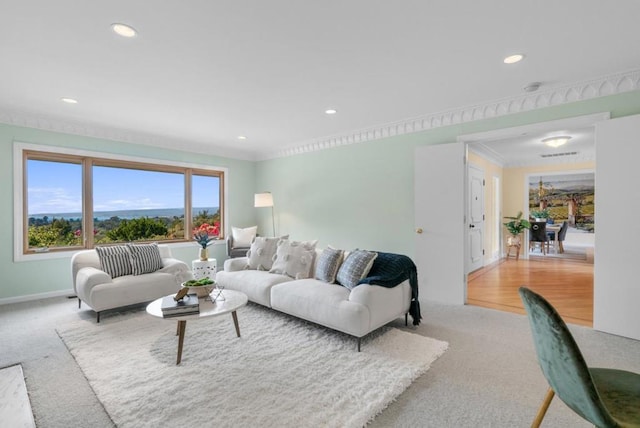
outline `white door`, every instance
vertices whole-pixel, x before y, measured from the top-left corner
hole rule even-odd
[[[415,195],[416,263],[418,268],[419,296],[422,301],[426,300],[452,304],[464,304],[466,296],[466,273],[464,265],[466,250],[466,225],[464,220],[465,204],[465,143],[453,143],[416,148],[415,155],[414,189]]]
[[[468,251],[467,272],[471,272],[483,267],[484,257],[484,179],[484,171],[473,165],[469,165],[468,170],[468,194],[469,198],[467,219],[468,229]]]
[[[640,235],[640,186],[640,169],[637,164],[640,157],[640,115],[636,115],[603,122],[596,124],[596,189],[594,283],[594,328],[603,331],[640,340],[640,289],[637,264],[639,259],[638,242]]]

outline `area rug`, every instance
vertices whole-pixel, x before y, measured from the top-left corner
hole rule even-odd
[[[251,304],[237,311],[242,337],[236,337],[231,314],[188,322],[181,365],[175,366],[177,349],[176,322],[152,317],[140,312],[108,317],[99,324],[89,321],[81,321],[58,328],[58,333],[77,362],[114,423],[119,427],[168,426],[193,427],[363,427],[395,399],[447,349],[448,343],[386,326],[363,339],[361,352],[357,352],[355,338],[259,306]]]

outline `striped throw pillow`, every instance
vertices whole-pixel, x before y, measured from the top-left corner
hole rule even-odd
[[[145,244],[131,244],[127,243],[126,246],[129,251],[133,275],[139,275],[147,273],[155,272],[163,267],[162,261],[157,243]]]
[[[337,281],[342,285],[349,289],[353,289],[358,285],[359,281],[365,277],[370,270],[378,253],[356,249],[348,255],[346,259],[342,264],[337,275]]]
[[[95,248],[99,258],[101,269],[114,278],[121,276],[132,274],[132,267],[130,257],[130,253],[125,246],[117,246],[101,247],[99,246]]]
[[[344,251],[339,249],[336,249],[329,247],[323,250],[316,264],[315,278],[324,282],[333,283],[335,282],[337,273],[343,259]]]

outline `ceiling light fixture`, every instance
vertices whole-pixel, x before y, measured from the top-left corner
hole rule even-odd
[[[570,136],[554,136],[556,137],[551,137],[543,139],[542,142],[546,145],[550,147],[556,148],[561,146],[567,143],[571,138]]]
[[[522,54],[514,54],[504,58],[503,62],[506,64],[513,64],[519,62],[523,59],[524,59],[524,55]]]
[[[123,37],[129,38],[133,38],[137,35],[137,31],[132,27],[128,25],[120,23],[115,23],[111,25],[113,31],[117,34]]]
[[[242,135],[241,135],[236,138],[239,140],[246,140],[247,138],[246,136]]]
[[[61,98],[61,101],[66,103],[69,104],[76,104],[79,102],[75,99],[66,97],[62,97],[64,98]]]
[[[337,113],[337,110],[335,109],[329,109],[325,110],[325,112],[327,115],[332,115]]]

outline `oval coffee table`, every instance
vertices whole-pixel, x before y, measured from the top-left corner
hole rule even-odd
[[[247,304],[248,298],[244,293],[232,290],[225,290],[221,292],[224,300],[218,298],[215,303],[210,301],[209,297],[199,299],[199,308],[200,312],[196,314],[181,316],[176,316],[168,318],[164,318],[162,314],[161,305],[163,298],[159,298],[148,304],[146,308],[147,313],[153,316],[172,321],[177,321],[178,349],[176,365],[180,365],[187,320],[196,320],[208,317],[222,315],[230,312],[232,316],[237,336],[240,337],[240,330],[236,310]]]

